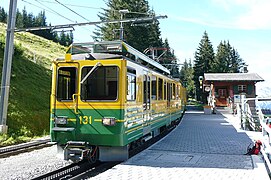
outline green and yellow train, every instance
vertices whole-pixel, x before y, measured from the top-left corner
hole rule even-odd
[[[65,160],[77,161],[87,158],[93,162],[97,160],[104,161],[122,161],[128,158],[129,148],[148,140],[158,135],[167,128],[175,124],[182,117],[186,103],[186,90],[179,81],[169,77],[170,73],[168,69],[130,46],[122,41],[109,41],[107,42],[100,42],[73,44],[69,48],[64,58],[59,58],[53,62],[52,88],[50,114],[51,112],[50,127],[51,140],[57,143],[58,151],[63,153]]]

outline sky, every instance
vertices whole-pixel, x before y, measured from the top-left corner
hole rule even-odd
[[[179,60],[179,63],[183,63],[185,59],[193,61],[195,52],[203,35],[204,31],[206,31],[213,46],[215,53],[219,43],[224,40],[229,41],[232,46],[237,50],[240,56],[248,65],[249,72],[256,73],[266,81],[257,83],[257,90],[264,87],[271,87],[271,1],[269,0],[166,0],[148,0],[150,7],[154,10],[157,15],[167,15],[168,18],[159,20],[160,24],[161,35],[163,39],[168,39],[170,47],[174,49],[175,54]],[[75,13],[53,0],[18,0],[17,7],[21,11],[25,6],[28,13],[32,12],[35,16],[41,11],[45,10],[47,21],[53,25],[68,24],[77,22],[100,21],[97,14],[104,11],[100,8],[107,8],[104,0],[56,0],[76,12]],[[87,26],[83,27],[76,27],[74,33],[74,42],[80,42],[93,41],[92,37],[95,26]],[[4,7],[7,12],[9,5],[9,0],[0,0],[0,6]]]

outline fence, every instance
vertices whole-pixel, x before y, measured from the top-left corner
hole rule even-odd
[[[262,132],[262,136],[261,141],[262,139],[262,145],[261,152],[263,156],[264,160],[269,171],[270,173],[271,171],[271,162],[270,164],[271,156],[271,129],[268,124],[271,123],[271,118],[269,123],[269,119],[267,116],[266,118],[261,109],[259,108],[256,109],[256,113],[257,117],[251,113],[251,110],[247,101],[251,100],[258,101],[270,101],[271,99],[271,98],[261,98],[263,99],[257,98],[244,98],[238,106],[240,108],[238,112],[240,115],[242,125],[241,125],[243,129],[247,129],[247,127],[251,127],[248,129],[255,131],[260,131]]]
[[[262,129],[262,134],[263,138],[262,139],[262,145],[261,152],[263,156],[267,166],[269,170],[270,173],[271,169],[271,165],[270,161],[271,157],[271,145],[270,147],[271,140],[271,136],[270,138],[271,133],[271,129],[268,124],[270,123],[269,120],[269,118],[266,118],[262,112],[261,109],[257,109],[258,115]]]

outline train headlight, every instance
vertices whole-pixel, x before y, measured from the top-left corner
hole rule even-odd
[[[66,125],[68,122],[67,117],[56,117],[55,120],[55,124],[60,125]]]
[[[115,126],[116,124],[116,118],[114,117],[106,117],[102,118],[102,124],[105,126]]]

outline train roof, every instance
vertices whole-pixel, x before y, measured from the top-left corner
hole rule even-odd
[[[66,54],[70,54],[72,55],[72,59],[75,60],[82,58],[83,56],[85,57],[89,56],[91,60],[92,59],[96,59],[98,58],[109,59],[123,57],[125,57],[133,60],[136,62],[157,70],[165,74],[169,75],[170,71],[165,67],[159,63],[152,59],[147,56],[121,40],[116,40],[118,41],[105,41],[99,42],[77,43],[73,43],[69,48],[66,53]]]

